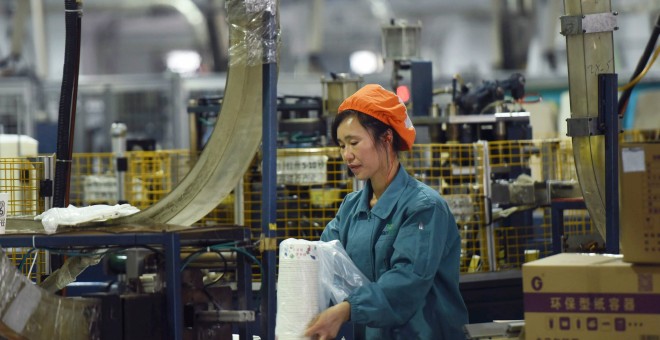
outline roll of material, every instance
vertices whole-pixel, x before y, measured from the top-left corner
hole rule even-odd
[[[280,244],[280,253],[277,292],[277,312],[275,334],[279,340],[311,339],[303,335],[310,322],[320,311],[321,307],[319,301],[320,292],[319,271],[321,267],[318,246],[312,241],[293,239],[287,239]]]

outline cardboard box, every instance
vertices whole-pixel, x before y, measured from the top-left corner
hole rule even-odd
[[[639,265],[623,262],[621,255],[604,255],[563,253],[531,262],[523,265],[523,285],[525,317],[525,331],[527,340],[617,340],[628,339],[643,340],[660,338],[660,266]]]
[[[625,143],[621,145],[620,188],[620,231],[621,251],[626,262],[639,263],[660,264],[660,143]]]

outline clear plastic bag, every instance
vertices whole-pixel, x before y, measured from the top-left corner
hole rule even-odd
[[[330,303],[336,304],[345,300],[351,292],[368,281],[351,260],[339,241],[311,241],[291,238],[280,242],[277,299],[276,335],[280,340],[287,339],[305,339],[304,332],[313,318],[328,307]]]
[[[319,254],[322,270],[319,271],[320,276],[319,280],[326,299],[325,301],[330,301],[334,304],[344,301],[355,289],[365,284],[368,280],[364,274],[357,268],[344,249],[341,243],[337,240],[326,242],[318,241],[318,246],[321,250]]]

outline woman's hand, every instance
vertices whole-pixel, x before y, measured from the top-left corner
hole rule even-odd
[[[314,339],[324,340],[333,339],[337,334],[342,324],[350,319],[350,305],[346,300],[325,310],[313,319],[305,333],[305,336],[314,336]]]

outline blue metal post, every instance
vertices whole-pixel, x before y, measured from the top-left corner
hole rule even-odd
[[[163,243],[166,260],[166,296],[168,308],[168,319],[171,335],[171,339],[179,340],[183,338],[183,319],[182,312],[183,310],[181,294],[180,253],[180,236],[176,233],[165,233],[163,236]]]
[[[411,61],[410,67],[411,79],[411,86],[412,114],[414,116],[430,116],[433,103],[433,94],[432,63],[429,61]]]
[[[563,209],[557,206],[555,202],[551,202],[552,239],[552,254],[558,254],[562,252],[562,237],[564,232]]]
[[[563,252],[564,219],[564,214],[565,210],[574,210],[587,209],[583,198],[578,199],[572,198],[564,198],[562,199],[555,199],[551,202],[552,248],[553,254],[558,254]]]
[[[238,306],[239,310],[249,310],[253,309],[252,298],[252,280],[251,263],[247,257],[241,253],[237,253],[237,272],[238,278],[237,282],[238,300]],[[253,329],[246,323],[238,323],[239,335],[241,339],[253,339]],[[250,239],[250,230],[245,229],[244,239]]]
[[[262,233],[267,241],[273,239],[277,236],[276,223],[276,192],[277,188],[276,181],[277,139],[277,60],[267,59],[263,65],[263,111],[262,144],[263,152],[262,175]],[[265,250],[262,255],[263,265],[262,285],[266,285],[261,289],[261,328],[262,338],[269,339],[275,339],[276,293],[275,287],[276,269],[276,250],[269,247],[270,242],[266,242]],[[277,33],[277,19],[274,13],[267,12],[265,25],[267,33],[263,40],[274,41]]]
[[[599,74],[598,78],[599,110],[599,115],[604,123],[605,137],[605,186],[606,200],[605,204],[606,216],[606,253],[619,254],[619,190],[618,180],[619,172],[619,117],[617,111],[617,74]]]
[[[276,228],[276,148],[277,138],[276,102],[277,100],[275,86],[277,79],[276,64],[264,64],[264,84],[263,99],[264,103],[263,114],[263,153],[262,176],[262,233],[266,239],[277,237]],[[274,331],[276,307],[276,293],[275,289],[276,267],[276,250],[265,250],[262,255],[264,272],[262,276],[262,285],[267,285],[260,291],[266,296],[262,296],[262,322],[261,329],[266,339],[275,339]]]

